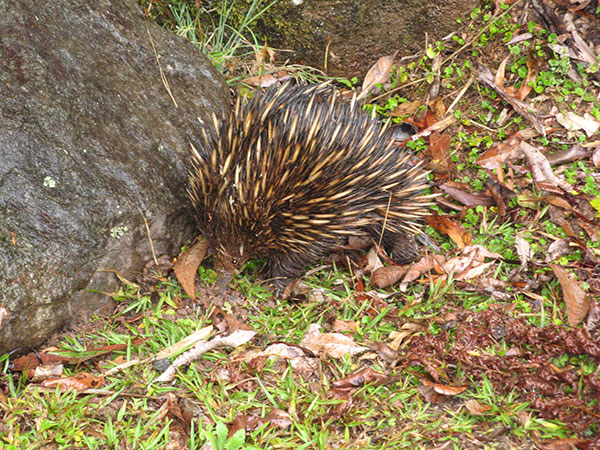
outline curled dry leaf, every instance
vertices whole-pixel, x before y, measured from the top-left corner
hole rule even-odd
[[[480,245],[469,245],[464,248],[461,255],[452,258],[444,262],[441,267],[442,272],[448,275],[452,275],[455,280],[466,280],[478,277],[484,273],[493,263],[491,262],[486,263],[485,258],[497,259],[502,257],[497,253],[493,253]]]
[[[178,280],[188,295],[192,300],[195,299],[195,279],[198,268],[205,257],[208,249],[207,241],[203,239],[197,241],[185,252],[180,255],[173,267],[174,272]]]
[[[372,246],[368,252],[366,258],[367,262],[364,268],[365,271],[371,273],[375,272],[378,268],[384,267],[379,257],[378,252],[377,246]]]
[[[572,192],[573,190],[571,185],[566,180],[562,179],[554,174],[548,161],[541,151],[537,148],[525,142],[521,142],[520,149],[528,161],[534,181],[538,184],[543,183],[547,183],[553,186],[558,186],[566,192]]]
[[[492,405],[484,405],[480,403],[475,399],[471,399],[465,402],[465,406],[469,412],[473,415],[478,416],[486,415],[492,409]]]
[[[600,145],[593,150],[592,159],[592,161],[594,165],[596,168],[600,168]]]
[[[550,441],[545,441],[541,447],[542,450],[587,450],[591,449],[592,442],[590,439],[568,438],[563,439],[558,439]]]
[[[355,343],[353,339],[344,335],[337,333],[321,333],[319,324],[310,324],[305,335],[300,342],[300,346],[307,348],[317,355],[327,355],[336,358],[341,358],[347,354],[354,355],[368,350],[368,348]]]
[[[38,383],[44,380],[52,378],[56,378],[61,376],[63,372],[63,364],[55,364],[51,365],[42,365],[37,367],[33,370],[28,370],[26,374],[31,382]]]
[[[378,372],[370,368],[365,368],[346,377],[332,382],[332,386],[337,389],[346,388],[352,388],[361,387],[369,383],[383,384],[393,378],[388,375]]]
[[[573,276],[566,269],[561,266],[555,265],[551,265],[552,270],[559,281],[562,289],[565,303],[568,323],[571,326],[576,326],[580,324],[588,313],[590,306],[590,300]]]
[[[409,338],[415,334],[424,331],[425,327],[411,322],[406,322],[408,323],[403,324],[400,331],[393,331],[389,334],[392,341],[388,346],[394,350],[397,350],[406,345],[410,340]]]
[[[429,386],[433,388],[437,393],[449,396],[457,395],[463,392],[467,389],[467,386],[452,386],[439,383],[431,381],[426,379],[422,379],[421,381],[425,386]]]
[[[400,103],[393,112],[389,113],[393,117],[404,117],[413,115],[416,111],[422,104],[422,102],[416,99],[415,101]]]
[[[272,86],[276,84],[280,79],[270,73],[266,73],[259,76],[250,77],[242,80],[242,82],[251,86],[267,88]]]
[[[279,409],[274,408],[268,413],[264,420],[266,421],[270,421],[271,424],[276,427],[282,429],[288,428],[292,423],[291,416],[286,411]]]
[[[394,284],[401,279],[407,272],[407,268],[402,266],[386,266],[378,269],[372,274],[371,281],[374,286],[380,289],[388,287]]]
[[[260,352],[254,357],[261,356],[267,356],[273,359],[280,358],[285,360],[285,365],[291,364],[292,368],[298,373],[308,375],[313,373],[318,369],[319,363],[316,358],[307,356],[303,350],[297,346],[292,346],[282,343],[277,343],[269,346],[262,352]]]
[[[442,265],[446,263],[446,258],[442,255],[426,255],[420,260],[411,266],[404,277],[400,287],[401,291],[405,291],[407,288],[409,283],[417,279],[423,274],[432,270],[436,270],[438,273],[442,273]]]

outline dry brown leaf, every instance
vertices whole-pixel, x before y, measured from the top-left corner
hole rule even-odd
[[[193,301],[196,298],[195,293],[195,279],[198,268],[205,257],[208,249],[208,245],[206,240],[198,240],[185,252],[180,255],[173,267],[174,272],[179,282],[183,286],[184,290]]]
[[[433,132],[430,137],[428,151],[431,156],[433,163],[447,170],[453,170],[453,164],[450,158],[449,152],[451,139],[448,133]]]
[[[548,251],[546,257],[545,262],[549,263],[565,255],[572,253],[572,250],[569,244],[571,239],[565,238],[554,241],[548,248]]]
[[[565,128],[570,131],[582,130],[590,137],[596,134],[600,128],[600,122],[589,113],[585,113],[583,117],[576,114],[574,112],[568,111],[568,112],[556,114],[556,120]]]
[[[352,321],[337,319],[335,319],[333,323],[333,330],[337,332],[354,332],[356,331],[358,327],[358,323],[356,321]]]
[[[395,117],[399,117],[412,116],[418,108],[422,105],[422,101],[414,100],[416,101],[400,103],[394,111],[390,113],[390,116]]]
[[[361,387],[369,383],[382,384],[390,380],[390,376],[376,371],[370,368],[365,368],[346,377],[332,382],[332,386],[337,389],[346,388],[352,388]]]
[[[364,99],[376,84],[386,82],[389,78],[392,65],[395,57],[398,51],[391,55],[381,57],[369,70],[364,79],[362,87],[362,92],[358,95],[357,100]]]
[[[267,414],[264,420],[269,422],[274,426],[281,429],[286,429],[292,424],[292,420],[290,414],[283,410],[274,408]]]
[[[492,409],[492,405],[485,405],[480,403],[474,399],[470,399],[465,402],[465,406],[469,412],[473,415],[478,416],[486,415]]]
[[[409,283],[415,280],[428,271],[435,269],[439,273],[443,272],[441,268],[446,261],[446,258],[442,255],[426,255],[410,267],[401,284],[400,289],[405,291]]]
[[[288,363],[291,365],[295,372],[307,376],[314,373],[318,369],[319,363],[317,359],[313,357],[307,356],[305,352],[299,346],[293,346],[282,343],[270,344],[263,352],[258,352],[254,357],[266,356],[271,359],[281,358],[286,361],[286,367]]]
[[[242,82],[251,86],[256,87],[260,87],[267,88],[272,86],[276,84],[280,79],[270,73],[266,73],[259,76],[249,77],[242,80]]]
[[[555,265],[551,265],[552,270],[559,281],[562,289],[565,303],[568,323],[571,326],[577,326],[583,321],[589,310],[590,306],[590,300],[571,273],[561,266]]]
[[[505,68],[508,61],[510,59],[510,55],[505,57],[505,58],[500,64],[496,72],[495,78],[494,79],[494,83],[499,87],[504,87],[505,75]]]
[[[457,395],[463,392],[467,389],[467,386],[454,386],[446,385],[425,379],[420,380],[424,385],[432,387],[437,393],[449,396]]]
[[[470,193],[454,182],[448,182],[440,186],[440,189],[450,197],[468,207],[483,206],[490,206],[494,205],[493,199],[489,196],[482,193]]]
[[[104,383],[104,377],[100,376],[94,376],[86,372],[81,372],[67,378],[49,379],[42,382],[41,386],[55,388],[58,384],[60,391],[75,389],[73,390],[82,391],[91,388],[98,388]]]
[[[553,186],[558,186],[566,192],[573,192],[572,186],[563,179],[554,174],[550,165],[544,154],[537,148],[524,141],[520,143],[520,149],[525,157],[527,158],[533,178],[536,184],[547,183]]]
[[[435,214],[426,217],[426,222],[440,233],[448,235],[457,246],[462,249],[471,244],[472,240],[470,233],[457,221],[447,216],[443,216]]]
[[[423,331],[425,327],[414,323],[407,322],[401,327],[400,331],[393,331],[389,334],[392,341],[389,345],[390,348],[394,350],[398,350],[408,342],[407,338],[408,338],[415,334]]]
[[[592,159],[593,163],[596,168],[600,168],[600,145],[593,150]]]
[[[546,441],[541,448],[543,450],[580,450],[587,449],[591,448],[592,441],[588,439],[570,438],[564,439],[558,439],[550,441]]]
[[[425,400],[432,404],[440,403],[447,400],[448,396],[441,394],[436,392],[432,386],[427,386],[423,384],[418,386],[418,390],[421,394]]]
[[[319,324],[310,324],[305,335],[302,339],[299,345],[308,349],[318,355],[327,355],[336,358],[341,358],[347,354],[354,355],[368,350],[368,348],[359,345],[350,337],[337,333],[321,333]]]
[[[50,365],[41,365],[37,367],[33,370],[27,370],[27,376],[32,383],[38,383],[42,381],[47,379],[56,378],[60,377],[63,373],[64,364],[54,364]]]
[[[387,267],[382,267],[373,272],[371,279],[372,284],[377,288],[382,289],[390,286],[394,284],[400,280],[407,272],[407,268],[403,266],[385,266]]]
[[[368,273],[373,273],[378,269],[384,266],[379,257],[377,246],[371,247],[366,256],[367,261],[364,270]]]

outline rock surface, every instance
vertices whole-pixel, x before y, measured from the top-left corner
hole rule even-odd
[[[432,43],[457,30],[456,19],[465,17],[474,7],[481,5],[479,0],[330,0],[297,0],[278,3],[257,20],[256,34],[260,42],[265,37],[274,48],[287,49],[282,58],[326,70],[328,74],[350,78],[357,75],[361,80],[378,58],[398,51],[398,57],[412,55],[424,49],[426,41]],[[237,2],[244,5],[248,2]]]
[[[195,232],[193,214],[186,195],[188,144],[200,130],[199,120],[206,120],[213,111],[218,114],[230,107],[226,84],[205,57],[184,40],[148,21],[134,2],[127,0],[55,0],[48,2],[21,0],[0,3],[0,216],[0,353],[23,346],[38,346],[50,333],[74,319],[83,319],[95,312],[110,312],[110,298],[92,291],[113,292],[117,281],[113,270],[133,279],[151,257],[150,237],[157,257],[162,254],[176,255],[181,244]]]

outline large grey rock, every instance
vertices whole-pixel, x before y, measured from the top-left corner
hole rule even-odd
[[[193,214],[186,196],[186,156],[190,142],[199,131],[199,118],[206,120],[213,111],[221,113],[229,107],[228,88],[207,59],[188,43],[148,21],[133,0],[37,0],[0,1],[0,6],[0,351],[40,344],[51,332],[75,318],[83,318],[93,312],[108,310],[109,298],[89,291],[113,291],[116,286],[116,275],[99,269],[112,269],[127,277],[134,277],[151,258],[150,241],[144,222],[146,218],[156,254],[176,254],[179,246],[194,233]],[[169,88],[162,82],[159,65]]]

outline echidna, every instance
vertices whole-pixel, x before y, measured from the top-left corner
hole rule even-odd
[[[213,123],[203,128],[201,139],[196,147],[192,146],[192,165],[189,194],[196,208],[199,225],[214,254],[217,270],[231,272],[251,258],[267,258],[272,278],[283,280],[300,275],[306,267],[327,255],[332,249],[343,245],[349,236],[367,235],[390,251],[399,248],[413,248],[407,242],[418,228],[419,219],[426,214],[430,196],[424,194],[427,173],[418,164],[410,165],[408,154],[394,146],[391,132],[327,85],[309,86],[284,86],[256,94],[247,104],[239,100],[229,117],[221,121],[214,117]],[[408,254],[393,256],[403,262],[416,258],[416,253]]]

